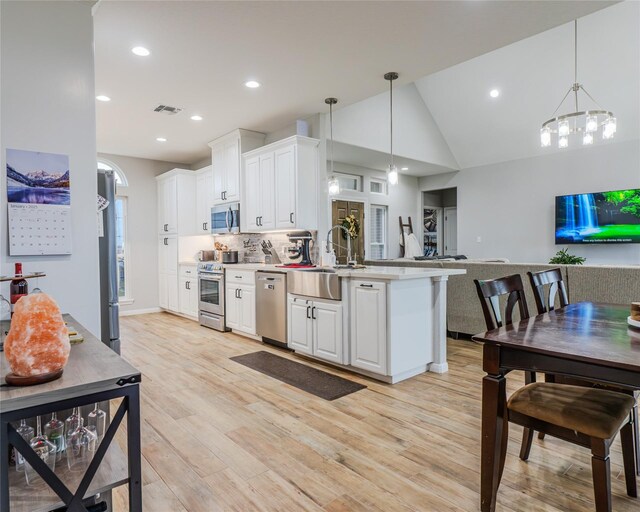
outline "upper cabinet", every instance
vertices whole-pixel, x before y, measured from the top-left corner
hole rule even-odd
[[[211,165],[196,171],[196,216],[195,233],[200,234],[209,234],[211,229],[211,209],[214,204],[214,177]]]
[[[158,227],[158,234],[171,234],[190,235],[194,233],[196,214],[196,205],[194,199],[196,191],[196,174],[192,171],[181,169],[175,169],[157,177]]]
[[[212,151],[212,174],[213,204],[219,204],[227,202],[241,201],[241,154],[264,145],[265,134],[241,129],[237,129],[230,133],[209,143]]]
[[[293,136],[243,154],[244,165],[242,179],[244,186],[241,200],[244,214],[241,218],[241,231],[255,232],[285,229],[317,229],[317,206],[318,140],[300,136]]]

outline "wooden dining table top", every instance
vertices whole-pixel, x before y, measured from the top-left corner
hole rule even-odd
[[[596,363],[600,365],[640,372],[640,330],[628,325],[627,321],[631,306],[586,302],[572,304],[554,311],[516,322],[504,327],[473,336],[473,340],[563,358]]]

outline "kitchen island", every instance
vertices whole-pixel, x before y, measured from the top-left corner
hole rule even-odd
[[[384,267],[321,269],[294,269],[262,264],[233,264],[226,268],[248,271],[282,272],[288,274],[287,317],[287,346],[298,354],[320,360],[390,383],[395,383],[428,371],[443,373],[448,370],[446,354],[446,291],[448,276],[465,274],[465,269]],[[306,288],[292,288],[292,284],[302,272],[311,285]],[[333,290],[329,295],[322,292],[330,279]],[[257,301],[256,309],[262,305]]]
[[[79,511],[87,510],[83,501],[121,485],[129,484],[129,511],[142,512],[141,488],[140,416],[139,393],[140,373],[85,329],[69,315],[64,315],[65,322],[74,326],[85,341],[71,347],[70,356],[61,378],[36,386],[18,387],[5,385],[5,377],[10,371],[4,353],[0,354],[0,454],[2,462],[0,472],[0,510],[8,512],[44,512],[63,507]],[[103,438],[85,472],[69,471],[64,454],[52,472],[14,429],[19,420],[43,416],[43,425],[52,413],[119,398],[123,399],[113,416]],[[27,485],[24,472],[18,472],[7,464],[9,457],[9,444],[15,445],[43,479],[35,486]],[[111,442],[126,412],[127,450],[126,456],[116,442]]]

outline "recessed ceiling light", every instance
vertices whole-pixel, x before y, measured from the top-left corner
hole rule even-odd
[[[500,96],[500,91],[497,89],[492,89],[489,94],[491,98],[496,98]]]
[[[249,88],[258,88],[262,85],[260,83],[254,80],[250,80],[246,82],[245,83],[244,85]]]
[[[98,101],[105,102],[111,101],[111,98],[105,95],[100,95],[96,96],[96,98]]]
[[[401,169],[402,171],[406,171],[410,169],[407,167],[402,167]]]
[[[165,142],[168,140],[164,137],[158,137],[157,136],[156,141],[161,142]]]
[[[144,47],[141,46],[137,46],[131,49],[131,50],[135,55],[145,57],[150,55],[150,50]]]
[[[203,117],[199,115],[192,115],[190,118],[190,119],[195,121],[199,121],[203,120]]]

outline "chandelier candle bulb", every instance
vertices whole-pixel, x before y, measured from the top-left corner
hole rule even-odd
[[[592,132],[596,132],[598,128],[597,116],[588,116],[586,121],[585,130],[590,133]]]
[[[551,133],[549,128],[544,128],[540,130],[541,144],[542,147],[547,147],[551,145]]]
[[[558,147],[561,149],[567,148],[568,146],[568,138],[567,136],[563,136],[558,139]]]
[[[594,139],[592,134],[588,132],[583,136],[583,145],[589,145],[593,144]]]

